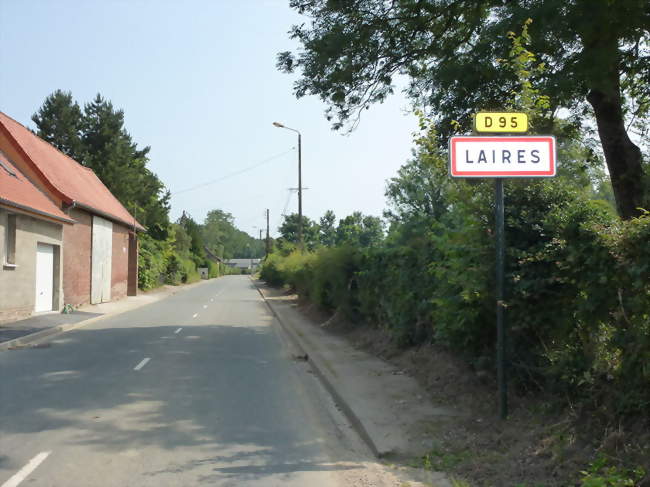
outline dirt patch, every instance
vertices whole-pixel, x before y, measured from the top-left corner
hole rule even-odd
[[[404,349],[396,345],[385,331],[368,326],[352,325],[339,315],[327,313],[310,303],[296,300],[298,309],[317,326],[345,338],[357,348],[381,357],[397,367],[403,373],[413,377],[425,388],[433,403],[454,408],[462,414],[457,417],[446,417],[426,425],[429,436],[430,453],[410,463],[433,470],[444,471],[468,481],[470,486],[523,487],[554,486],[580,486],[581,471],[589,469],[589,464],[603,455],[608,456],[607,465],[628,464],[644,467],[646,472],[650,471],[650,431],[647,419],[621,424],[609,424],[601,419],[568,407],[557,408],[559,404],[567,404],[561,398],[532,394],[523,397],[510,393],[510,416],[505,422],[498,419],[497,388],[494,374],[476,371],[455,355],[439,346],[429,345]],[[650,475],[634,484],[612,483],[596,483],[583,485],[606,486],[630,485],[650,486]]]

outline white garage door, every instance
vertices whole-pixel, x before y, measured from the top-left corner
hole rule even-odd
[[[36,289],[35,312],[52,311],[53,307],[54,260],[54,250],[52,245],[37,243],[36,266]]]
[[[112,222],[93,215],[92,238],[92,260],[91,303],[93,304],[110,301],[111,297],[111,277],[112,255]]]

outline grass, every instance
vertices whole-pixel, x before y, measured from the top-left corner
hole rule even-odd
[[[421,458],[421,465],[424,469],[432,471],[448,471],[458,466],[472,455],[467,451],[447,452],[435,448]]]

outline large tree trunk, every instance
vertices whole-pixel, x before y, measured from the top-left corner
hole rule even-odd
[[[638,208],[642,206],[644,193],[642,159],[641,151],[630,139],[625,128],[620,99],[616,100],[601,91],[593,89],[589,92],[587,99],[594,109],[600,138],[611,179],[618,212],[622,219],[632,218],[641,214]]]
[[[590,74],[588,100],[594,110],[602,147],[609,171],[619,216],[625,220],[640,215],[639,207],[643,206],[644,196],[642,156],[640,149],[630,140],[625,125],[622,106],[619,65],[619,52],[616,37],[597,36],[595,41],[585,51],[594,59],[602,58],[600,66],[607,68],[599,72],[593,70]]]

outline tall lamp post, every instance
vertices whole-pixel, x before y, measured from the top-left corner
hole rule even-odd
[[[281,123],[277,122],[273,122],[274,127],[283,128],[292,131],[298,134],[298,213],[299,217],[298,226],[298,240],[299,248],[302,249],[303,247],[303,232],[302,209],[302,194],[301,171],[301,135],[299,131],[295,129],[286,126]]]

